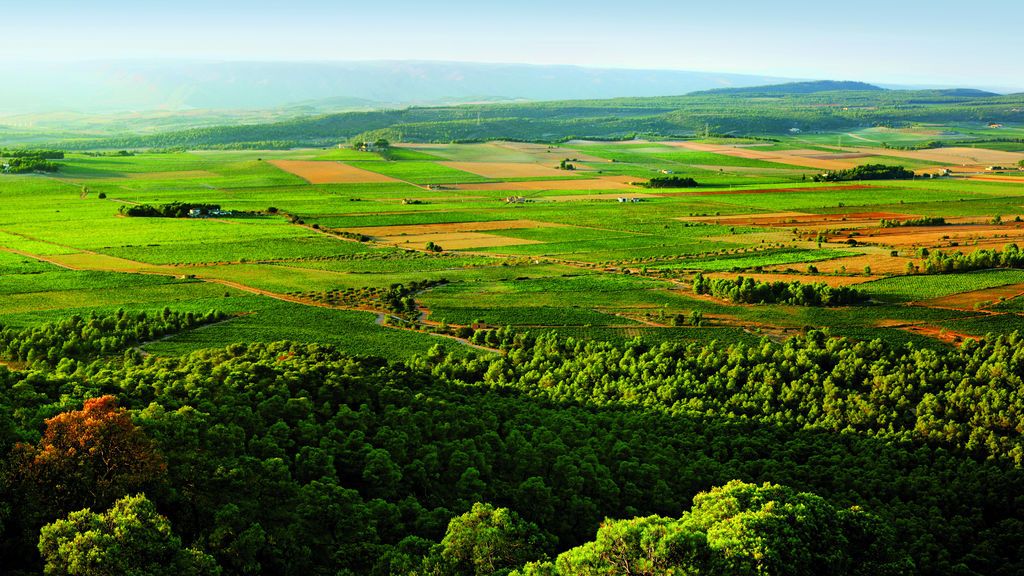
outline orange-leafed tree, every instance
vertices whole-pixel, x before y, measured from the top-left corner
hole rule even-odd
[[[115,397],[109,395],[85,401],[82,410],[64,412],[47,420],[45,432],[37,445],[21,444],[17,448],[20,458],[21,476],[27,489],[54,513],[62,514],[85,507],[104,509],[120,497],[149,487],[164,475],[166,466],[154,443],[132,420],[127,410],[117,406]]]

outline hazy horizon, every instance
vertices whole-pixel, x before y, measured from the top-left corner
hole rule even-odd
[[[349,6],[317,0],[298,0],[285,6],[274,3],[231,0],[214,4],[194,0],[140,4],[109,0],[80,4],[64,0],[43,0],[9,7],[0,26],[0,56],[10,62],[68,62],[122,60],[183,60],[240,62],[335,62],[410,61],[580,66],[585,68],[706,72],[816,79],[841,79],[893,85],[957,86],[1016,91],[1024,90],[1016,59],[1024,52],[1024,38],[1001,33],[990,17],[1012,12],[1015,5],[1006,0],[989,0],[974,4],[973,12],[987,17],[956,18],[955,34],[946,33],[952,17],[942,11],[942,2],[930,4],[927,10],[874,0],[858,3],[857,10],[800,0],[768,4],[732,0],[694,7],[658,0],[633,3],[625,14],[598,3],[571,0],[552,6],[533,0],[507,5],[480,5],[461,0],[429,4],[395,0],[385,10],[363,4]]]

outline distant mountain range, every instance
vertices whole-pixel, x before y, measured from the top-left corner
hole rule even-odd
[[[588,99],[677,95],[708,89],[757,86],[793,80],[770,76],[658,70],[604,69],[564,66],[403,61],[309,63],[259,62],[112,61],[59,64],[5,64],[0,101],[0,115],[62,112],[92,113],[205,110],[266,110],[286,108],[298,114],[426,105],[492,102]]]

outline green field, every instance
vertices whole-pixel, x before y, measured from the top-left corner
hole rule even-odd
[[[808,228],[782,218],[766,225],[731,224],[728,219],[781,213],[824,214],[893,213],[982,219],[1022,212],[1020,187],[1001,182],[949,179],[828,185],[807,183],[808,168],[735,156],[730,145],[754,145],[781,153],[811,148],[829,152],[832,139],[858,140],[844,133],[825,136],[791,136],[768,142],[721,138],[702,141],[720,152],[695,151],[658,142],[573,142],[547,146],[497,142],[398,146],[380,154],[343,148],[260,151],[207,151],[113,155],[68,154],[56,176],[2,176],[0,215],[0,322],[22,326],[71,313],[124,309],[220,310],[237,316],[229,321],[145,346],[152,354],[178,354],[239,339],[315,341],[365,353],[408,356],[438,343],[462,345],[432,332],[483,323],[621,342],[637,337],[651,341],[782,338],[808,326],[822,326],[849,337],[922,340],[922,336],[878,326],[904,323],[927,326],[966,321],[948,314],[931,317],[905,303],[1024,281],[1020,271],[1003,270],[944,276],[903,276],[901,267],[860,287],[880,303],[864,309],[821,310],[732,304],[694,297],[688,283],[695,272],[750,275],[771,268],[773,280],[798,279],[861,282],[864,265],[815,278],[801,276],[810,264],[828,270],[832,259],[854,256],[882,271],[893,250],[904,258],[917,248],[892,247],[863,234],[870,222],[842,219]],[[392,314],[370,298],[324,308],[308,298],[337,291],[363,295],[417,282],[443,282],[413,296],[423,318],[418,332],[377,325],[374,314]],[[558,159],[581,157],[588,171],[564,176],[607,184],[535,183],[529,178],[488,179],[440,164],[445,161],[557,164]],[[268,163],[272,158],[339,162],[400,180],[388,183],[311,184]],[[216,204],[232,213],[218,218],[152,218],[120,216],[119,207],[172,202]],[[698,189],[668,190],[623,189],[623,178],[642,180],[664,172],[695,177]],[[865,129],[855,135],[893,144],[913,142],[921,133]],[[1018,232],[1013,222],[970,238],[1010,243]],[[1012,326],[1020,311],[1009,303],[995,307],[1007,320],[989,322],[996,330]],[[883,152],[860,162],[898,163]],[[705,319],[700,326],[687,325],[687,316],[700,312]],[[640,196],[641,202],[618,202],[618,197]],[[349,232],[372,228],[367,238]],[[855,248],[847,244],[849,236],[862,239]],[[424,251],[429,241],[444,251]],[[510,195],[527,201],[506,204]],[[928,164],[908,159],[910,168]],[[937,239],[934,250],[950,246]]]

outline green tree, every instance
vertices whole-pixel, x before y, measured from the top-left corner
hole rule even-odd
[[[111,576],[120,574],[146,576],[211,576],[220,574],[220,570],[211,556],[192,548],[183,548],[181,541],[172,531],[169,521],[157,512],[155,507],[143,494],[120,499],[106,512],[97,514],[87,509],[75,512],[42,528],[38,547],[43,560],[45,573],[56,576]]]
[[[451,576],[486,576],[504,574],[527,563],[544,559],[553,542],[551,537],[542,532],[535,524],[523,520],[514,512],[506,508],[495,508],[490,504],[475,503],[470,511],[451,520],[440,544],[434,546],[424,562],[424,571],[428,574]]]
[[[691,510],[677,520],[655,516],[602,523],[595,540],[560,555],[553,565],[557,574],[577,576],[628,574],[647,576],[666,575],[763,576],[772,575],[841,576],[894,575],[908,573],[912,567],[908,559],[894,552],[892,531],[874,517],[856,508],[838,510],[818,496],[767,483],[760,486],[733,480],[724,486],[696,496]],[[545,574],[551,567],[533,566],[523,574]]]

